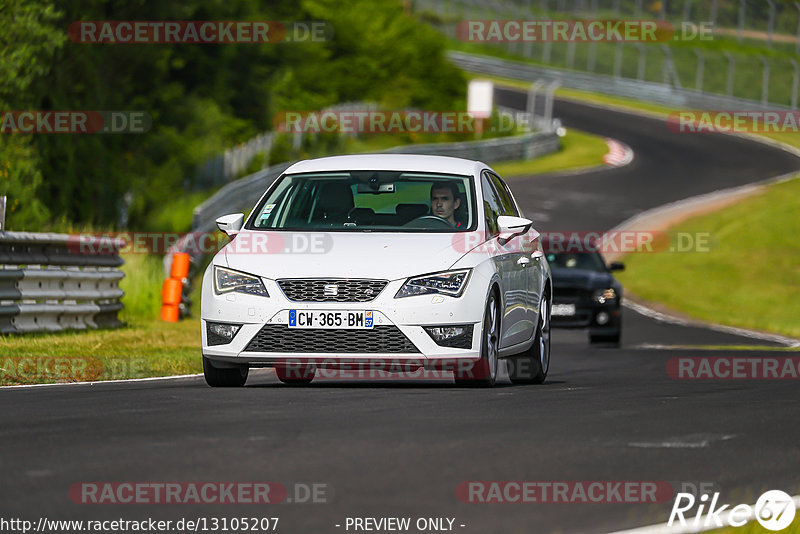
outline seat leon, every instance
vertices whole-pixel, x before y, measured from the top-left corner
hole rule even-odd
[[[542,383],[550,365],[550,316],[552,289],[550,270],[532,222],[525,218],[505,182],[483,162],[441,156],[373,154],[322,158],[295,163],[270,185],[246,218],[242,213],[219,217],[217,224],[232,240],[214,256],[203,277],[201,314],[203,364],[206,381],[210,386],[242,386],[251,367],[273,367],[282,383],[308,384],[321,369],[379,369],[388,372],[432,369],[453,373],[457,383],[464,386],[494,386],[500,365],[505,364],[513,383]]]

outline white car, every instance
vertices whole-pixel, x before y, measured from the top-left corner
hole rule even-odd
[[[542,383],[547,376],[550,360],[550,311],[553,293],[550,270],[531,221],[524,218],[506,183],[485,163],[442,156],[377,154],[329,157],[295,163],[267,189],[245,222],[242,213],[219,218],[216,225],[232,239],[214,258],[203,276],[201,309],[203,366],[207,383],[212,386],[242,386],[251,367],[274,367],[279,380],[289,384],[308,384],[319,370],[365,368],[405,371],[423,368],[453,372],[458,385],[494,386],[500,360],[505,361],[513,383]]]

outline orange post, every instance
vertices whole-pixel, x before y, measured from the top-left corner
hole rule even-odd
[[[177,253],[173,255],[173,261],[172,263],[170,277],[180,280],[188,277],[190,266],[190,256],[186,253]]]

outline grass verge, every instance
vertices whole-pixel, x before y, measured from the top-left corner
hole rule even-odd
[[[796,237],[800,232],[800,219],[797,215],[797,207],[800,203],[800,178],[766,188],[762,193],[715,212],[691,218],[670,229],[670,233],[710,233],[712,246],[708,252],[665,252],[657,254],[629,254],[625,259],[628,269],[618,276],[629,291],[645,299],[658,302],[697,318],[718,323],[800,337],[800,283],[800,244]]]
[[[604,164],[602,157],[608,152],[608,147],[602,137],[572,129],[568,129],[566,135],[561,138],[562,148],[555,153],[529,160],[502,162],[491,165],[501,176],[508,177],[555,172],[576,171]]]

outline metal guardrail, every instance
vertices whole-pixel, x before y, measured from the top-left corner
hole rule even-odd
[[[449,51],[448,58],[458,67],[471,72],[528,81],[545,80],[559,81],[563,86],[582,90],[652,102],[679,108],[717,110],[762,110],[791,109],[786,106],[700,92],[689,89],[674,87],[668,84],[622,78],[597,74],[585,73],[538,66],[527,63],[455,51]]]
[[[124,263],[118,252],[126,243],[121,239],[103,239],[71,236],[64,234],[14,232],[1,232],[0,237],[0,333],[28,332],[96,328],[114,328],[122,325],[116,315],[124,307],[120,300],[125,293],[117,286],[124,275],[118,268]]]

